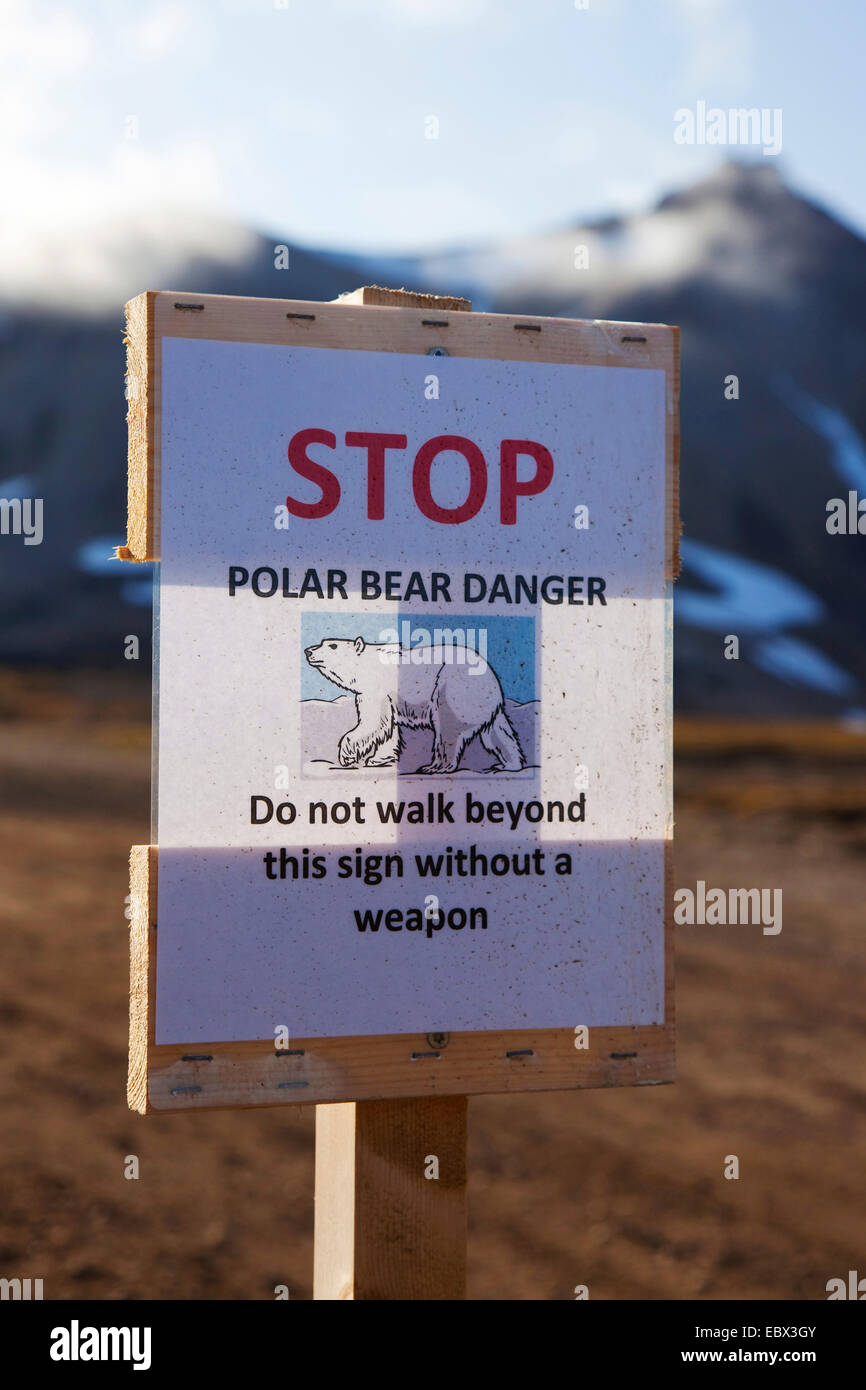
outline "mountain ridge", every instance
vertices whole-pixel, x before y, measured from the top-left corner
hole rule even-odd
[[[826,532],[827,503],[854,488],[866,497],[866,241],[823,209],[790,190],[773,167],[725,164],[714,176],[664,197],[653,209],[481,248],[394,260],[289,247],[289,270],[276,270],[273,241],[255,234],[236,260],[205,253],[187,258],[170,277],[195,292],[327,300],[362,283],[396,277],[420,291],[469,295],[478,310],[680,324],[682,345],[681,472],[684,572],[676,591],[676,692],[679,708],[716,713],[846,716],[866,706],[866,653],[862,639],[866,570],[862,538]],[[110,664],[121,657],[124,634],[146,627],[147,579],[107,558],[122,534],[125,515],[125,418],[120,315],[14,304],[6,298],[0,318],[0,496],[10,479],[21,494],[44,497],[46,540],[25,550],[16,536],[0,541],[0,661]],[[725,638],[739,637],[740,660],[725,659]],[[585,247],[586,268],[576,268],[575,248]],[[736,399],[725,393],[735,377]]]

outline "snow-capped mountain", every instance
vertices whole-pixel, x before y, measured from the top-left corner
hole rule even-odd
[[[786,186],[774,167],[725,165],[713,178],[666,198],[651,211],[495,245],[398,259],[326,254],[291,247],[289,271],[274,269],[274,239],[221,236],[219,249],[183,260],[164,282],[195,291],[323,299],[372,281],[443,293],[467,293],[477,308],[501,312],[678,323],[682,330],[681,490],[684,570],[676,591],[677,698],[680,708],[731,713],[856,716],[866,705],[866,535],[828,533],[827,502],[866,489],[866,241]],[[57,314],[28,303],[6,302],[0,315],[0,494],[44,497],[45,541],[25,550],[18,538],[0,537],[0,660],[75,661],[117,659],[125,632],[145,632],[149,579],[107,559],[123,530],[125,511],[125,440],[121,314]],[[150,283],[143,250],[136,282],[118,286],[118,304]],[[740,638],[740,660],[725,659],[726,637]]]

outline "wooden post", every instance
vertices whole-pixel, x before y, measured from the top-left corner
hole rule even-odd
[[[466,1258],[466,1096],[388,1101],[373,1101],[317,1106],[316,1131],[314,1297],[318,1300],[462,1300],[465,1296]]]
[[[466,1096],[386,1101],[371,1101],[316,1106],[314,1299],[319,1300],[464,1300],[466,1273],[466,1166],[467,1100]],[[471,301],[368,286],[341,297],[339,302],[384,307],[416,307],[437,311],[471,311]]]

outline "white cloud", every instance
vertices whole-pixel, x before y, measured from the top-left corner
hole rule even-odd
[[[388,22],[398,22],[414,27],[462,28],[471,26],[492,12],[491,0],[342,0],[342,8],[349,12],[368,15],[371,19]]]
[[[173,49],[186,32],[192,27],[194,15],[191,9],[180,4],[159,4],[148,13],[133,27],[133,42],[139,52],[148,57],[161,56]]]
[[[768,272],[766,258],[756,251],[755,226],[748,214],[738,211],[730,196],[731,185],[740,175],[734,170],[722,168],[705,184],[703,197],[695,207],[642,211],[623,218],[618,226],[598,230],[582,225],[567,231],[499,243],[464,254],[432,256],[426,260],[429,278],[472,283],[479,304],[493,293],[556,294],[563,313],[571,302],[582,316],[606,315],[612,297],[647,288],[672,287],[696,275],[759,298],[780,298],[790,293],[793,265],[779,259]],[[575,247],[588,247],[589,268],[575,267]]]
[[[727,0],[674,0],[674,4],[683,14],[687,18],[703,17],[718,14],[727,5]]]
[[[78,18],[52,5],[34,3],[30,0],[0,0],[0,66],[7,64],[12,75],[29,62],[33,63],[44,76],[67,75],[79,72],[91,54],[91,38],[88,30]]]
[[[668,0],[680,22],[685,43],[685,53],[681,81],[701,94],[711,95],[713,87],[723,83],[728,91],[742,90],[751,79],[755,46],[753,29],[750,21],[733,0]]]
[[[252,250],[254,234],[216,214],[221,186],[219,163],[213,150],[197,142],[180,142],[157,154],[130,143],[118,143],[104,168],[73,166],[47,171],[25,158],[9,170],[18,208],[17,217],[0,224],[0,294],[6,299],[94,313],[118,306],[127,297],[146,288],[172,287],[163,283],[188,256],[204,254],[233,261]]]
[[[195,12],[190,6],[155,3],[137,9],[135,26],[91,32],[59,5],[0,0],[0,158],[6,215],[0,222],[0,295],[6,301],[101,312],[142,289],[159,287],[188,256],[199,253],[232,260],[249,250],[255,237],[215,212],[227,202],[216,133],[203,142],[185,134],[156,148],[126,136],[124,111],[108,97],[94,98],[89,78],[123,51],[156,57],[175,45],[191,23]]]

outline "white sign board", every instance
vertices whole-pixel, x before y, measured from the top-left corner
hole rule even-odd
[[[159,912],[153,1043],[160,1046],[488,1031],[661,1027],[665,1022],[665,846],[670,834],[669,381],[664,367],[498,358],[478,344],[472,356],[193,337],[185,315],[181,333],[160,338],[158,712],[155,758]]]

